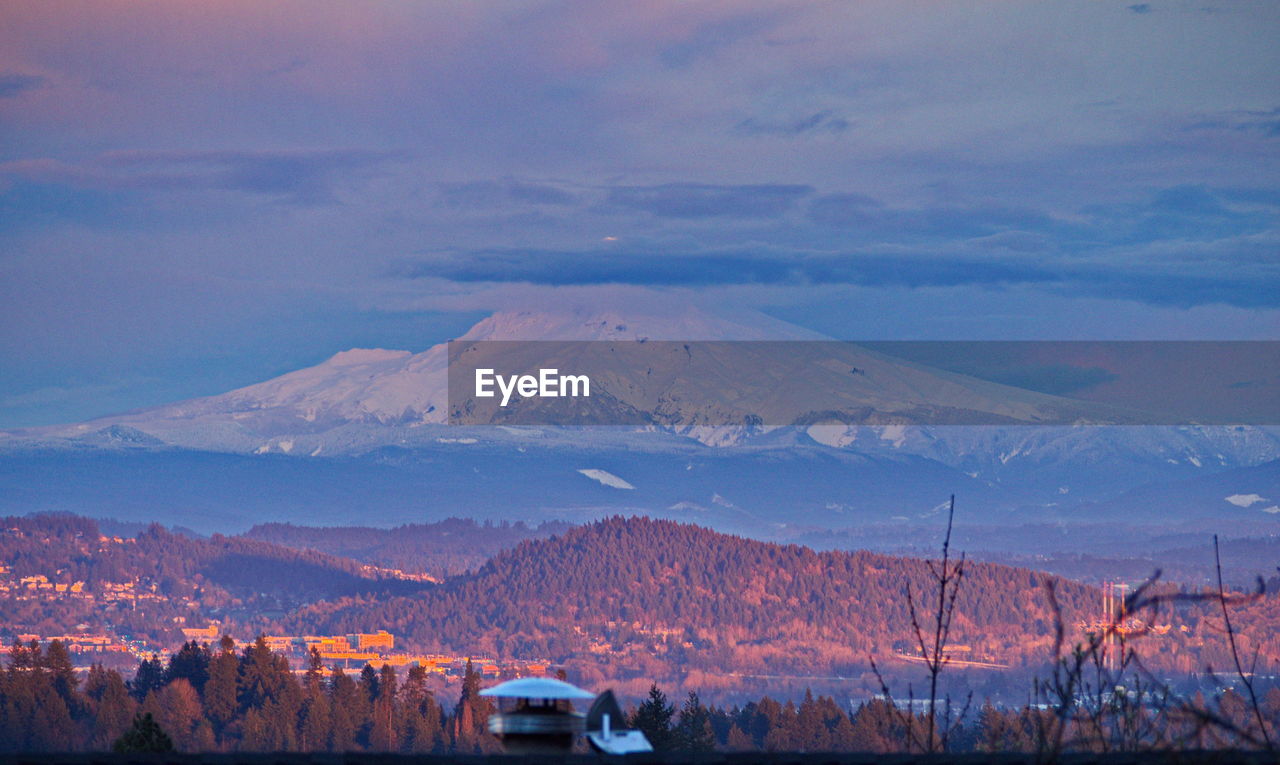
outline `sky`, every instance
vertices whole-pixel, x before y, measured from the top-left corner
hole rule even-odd
[[[352,346],[427,349],[496,310],[584,305],[688,304],[755,309],[835,337],[851,339],[1280,339],[1280,4],[1245,0],[1218,1],[719,2],[31,2],[0,3],[0,429],[63,422],[228,390],[311,364]]]

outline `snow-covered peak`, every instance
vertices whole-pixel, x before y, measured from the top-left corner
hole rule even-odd
[[[555,311],[508,311],[496,313],[473,326],[461,339],[466,340],[571,340],[575,341],[606,340],[665,340],[674,341],[827,339],[821,335],[756,312],[712,314],[690,304],[671,311],[636,312],[611,309],[595,310],[569,308]]]
[[[114,426],[130,428],[106,432],[144,435],[172,445],[250,453],[263,450],[303,454],[342,454],[429,437],[423,428],[444,424],[447,416],[447,346],[442,342],[420,353],[376,348],[345,350],[316,365],[222,394],[67,426],[56,426],[31,432],[32,437],[82,438]],[[1215,429],[1185,433],[1172,429],[1131,429],[1124,438],[1097,439],[1089,429],[984,428],[906,429],[899,426],[879,429],[826,424],[809,429],[813,440],[836,448],[923,455],[969,471],[1010,470],[1018,464],[1078,463],[1105,447],[1111,454],[1123,450],[1125,463],[1150,459],[1160,463],[1191,464],[1191,459],[1224,467],[1276,458],[1280,438],[1264,429]],[[668,300],[634,310],[634,305],[500,312],[480,321],[462,337],[474,340],[773,340],[825,338],[753,311],[713,312]],[[855,366],[869,373],[858,389],[866,406],[893,412],[923,400],[972,411],[992,411],[1016,419],[1031,419],[1047,397],[928,368],[866,351],[845,348],[844,354],[860,353]],[[710,445],[733,445],[745,438],[742,427],[714,428],[715,412],[740,405],[735,401],[719,401],[715,385],[682,382],[678,400],[711,402],[670,422],[671,430]],[[828,389],[832,366],[813,362],[798,345],[790,357],[786,348],[771,352],[770,361],[793,371],[788,387],[764,391],[761,405],[803,412],[810,391]],[[636,389],[631,394],[637,407],[650,408],[665,390]],[[845,384],[848,366],[835,369]]]
[[[127,425],[171,444],[242,451],[283,450],[282,443],[297,443],[307,454],[322,446],[325,453],[340,451],[340,444],[326,434],[340,433],[343,444],[358,430],[360,443],[400,442],[400,429],[444,423],[447,409],[447,346],[443,342],[421,352],[375,348],[354,348],[340,352],[321,363],[219,395],[182,402],[46,431],[50,435],[76,436],[114,424]],[[637,304],[634,296],[611,305],[565,305],[543,310],[501,311],[479,322],[462,337],[471,340],[754,340],[825,339],[820,335],[749,310],[706,310],[665,295]]]
[[[354,348],[337,353],[323,363],[327,366],[354,366],[392,361],[405,358],[413,354],[409,351],[384,349],[377,348],[371,349]]]

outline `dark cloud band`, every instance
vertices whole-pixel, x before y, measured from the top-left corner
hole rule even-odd
[[[1138,300],[1154,304],[1186,306],[1217,303],[1247,307],[1272,307],[1280,305],[1280,275],[1274,265],[1262,264],[1250,274],[1180,273],[1094,262],[1065,263],[1015,254],[983,257],[961,254],[906,252],[894,254],[785,252],[781,251],[657,252],[598,249],[578,251],[501,249],[431,254],[400,264],[393,274],[404,279],[437,278],[460,282],[515,282],[559,286],[575,285],[630,284],[656,287],[731,285],[852,285],[872,287],[930,287],[1035,285],[1074,295]]]

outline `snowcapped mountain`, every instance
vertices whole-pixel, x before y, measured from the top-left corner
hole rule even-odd
[[[651,414],[657,427],[711,445],[736,445],[762,429],[720,425],[731,420],[722,414],[736,409],[764,417],[764,424],[813,422],[814,412],[857,411],[860,422],[873,423],[907,415],[961,418],[975,414],[1021,423],[1090,419],[1091,405],[935,369],[851,345],[835,343],[771,343],[748,346],[699,346],[698,354],[670,354],[656,361],[648,343],[610,350],[603,378],[619,384],[605,387],[620,407]],[[416,444],[426,439],[467,437],[446,426],[448,405],[448,345],[441,343],[419,353],[400,350],[356,349],[341,352],[320,364],[230,392],[63,427],[36,429],[30,436],[61,439],[94,438],[104,429],[128,428],[172,446],[244,453],[276,452],[312,456],[361,453],[380,446]],[[614,311],[506,312],[482,320],[460,339],[493,341],[670,340],[685,341],[822,339],[813,333],[754,313],[724,319],[690,307],[681,312],[626,317]],[[486,348],[494,355],[533,354],[520,368],[543,367],[542,346]],[[766,369],[777,378],[752,388],[732,384]],[[810,434],[828,445],[848,438],[820,424]],[[548,361],[562,369],[582,369],[581,358],[567,357]],[[584,346],[566,343],[565,353],[578,353]],[[648,364],[648,374],[638,379],[633,371]],[[841,397],[834,405],[828,392],[839,389]]]
[[[459,339],[464,340],[680,340],[693,341],[716,340],[822,340],[831,338],[753,311],[712,314],[693,305],[676,312],[639,314],[614,310],[512,311],[496,313],[480,321]]]
[[[1027,520],[1125,511],[1131,505],[1150,516],[1157,493],[1139,487],[1191,481],[1280,459],[1280,430],[1250,427],[849,426],[836,424],[770,429],[747,436],[741,428],[684,426],[623,428],[467,427],[447,425],[447,344],[423,350],[351,349],[310,367],[230,392],[78,424],[0,433],[0,510],[71,509],[95,502],[121,517],[133,512],[140,489],[154,506],[193,508],[175,522],[319,519],[326,511],[339,518],[354,504],[374,503],[368,523],[420,520],[425,496],[433,501],[432,515],[571,519],[622,511],[689,516],[727,528],[780,528],[799,520],[818,528],[931,517],[938,499],[955,490],[980,506],[984,517]],[[692,308],[642,315],[612,311],[505,312],[483,319],[462,340],[815,340],[823,337],[755,313],[725,318]],[[1027,419],[1062,400],[851,348],[860,366],[875,372],[865,394],[869,406],[893,407],[915,395]],[[1242,509],[1220,499],[1233,493],[1280,497],[1279,475],[1272,468],[1233,485],[1207,483],[1205,513],[1236,512],[1280,521],[1264,504]],[[801,374],[801,383],[821,387],[824,371]],[[1183,502],[1179,513],[1196,512]],[[129,478],[144,470],[148,480]]]
[[[174,446],[221,451],[314,455],[358,452],[379,446],[420,441],[420,427],[445,424],[447,401],[447,344],[440,343],[419,354],[404,350],[354,349],[340,352],[321,364],[226,393],[99,419],[80,424],[23,431],[22,435],[47,439],[92,437],[104,428],[127,427]],[[459,340],[703,340],[816,339],[818,335],[756,313],[725,319],[691,307],[681,313],[626,318],[614,311],[502,312],[481,320]]]

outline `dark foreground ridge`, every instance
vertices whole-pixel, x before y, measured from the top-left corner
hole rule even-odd
[[[561,755],[410,755],[359,753],[336,754],[266,753],[227,754],[134,754],[94,753],[0,755],[0,765],[462,765],[552,765],[559,762],[574,765],[599,765],[604,762],[625,765],[836,765],[1033,765],[1042,761],[1035,754],[987,753],[952,755],[850,753],[716,753],[650,754],[606,757],[591,754]],[[1065,754],[1052,761],[1064,765],[1272,765],[1278,762],[1276,752],[1218,750],[1098,754],[1082,753]]]

